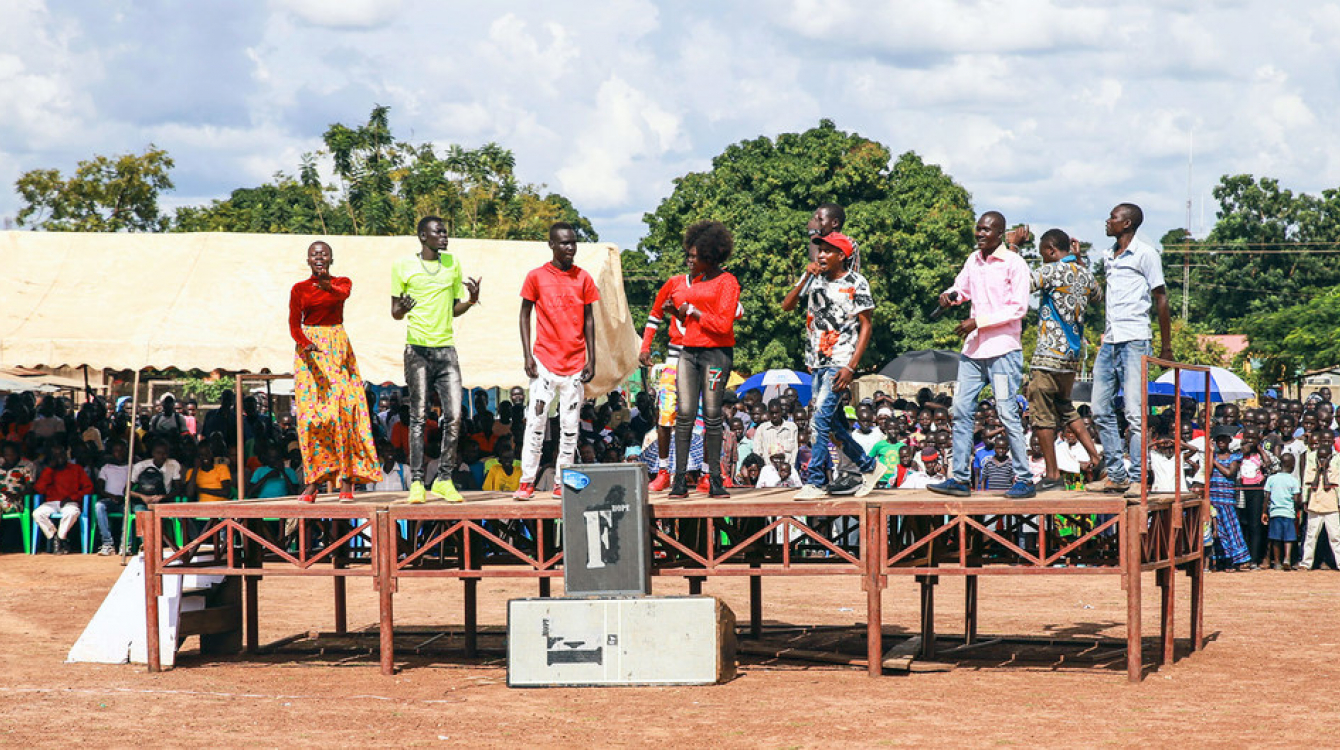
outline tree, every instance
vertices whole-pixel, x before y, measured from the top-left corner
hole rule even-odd
[[[1331,287],[1301,303],[1250,317],[1243,322],[1243,330],[1248,336],[1249,342],[1244,354],[1260,361],[1251,375],[1259,386],[1295,381],[1302,372],[1340,365],[1340,337],[1335,336],[1340,327],[1340,285]]]
[[[1271,178],[1256,179],[1249,175],[1224,176],[1213,192],[1220,205],[1218,220],[1206,240],[1191,247],[1190,317],[1217,331],[1235,330],[1239,323],[1294,304],[1340,282],[1340,270],[1333,255],[1308,252],[1312,243],[1332,243],[1340,238],[1340,192],[1328,189],[1320,197],[1293,193]],[[1165,253],[1165,274],[1176,274],[1168,282],[1180,286],[1182,258],[1178,252]]]
[[[79,162],[74,174],[67,179],[56,169],[30,170],[17,180],[16,187],[23,203],[17,215],[17,224],[49,231],[158,231],[166,228],[168,221],[158,210],[159,192],[173,188],[169,173],[174,164],[167,152],[151,145],[141,154],[130,153],[112,157],[100,156]]]
[[[907,152],[891,164],[891,151],[883,144],[840,130],[827,119],[811,130],[734,143],[713,160],[711,171],[688,174],[676,180],[674,189],[655,211],[643,216],[649,232],[639,246],[660,279],[683,270],[682,234],[689,225],[703,219],[721,220],[734,232],[735,252],[726,267],[740,279],[745,317],[737,323],[736,369],[754,371],[772,367],[799,367],[803,361],[803,313],[782,314],[779,303],[807,263],[805,225],[817,205],[830,200],[846,207],[845,233],[854,237],[861,248],[861,272],[869,279],[876,301],[874,335],[862,364],[873,369],[905,350],[926,348],[953,329],[952,321],[928,322],[936,295],[951,283],[971,245],[974,219],[968,193],[937,166],[925,164],[915,153]]]
[[[324,132],[325,151],[304,155],[296,178],[281,172],[263,186],[234,190],[230,197],[204,206],[179,208],[173,225],[176,231],[221,231],[278,233],[387,235],[412,233],[422,216],[442,216],[452,236],[517,240],[546,239],[549,225],[560,220],[573,224],[581,241],[598,241],[597,232],[565,196],[553,193],[541,194],[542,186],[519,183],[514,176],[515,158],[511,151],[491,142],[473,150],[452,144],[441,155],[431,142],[415,145],[396,140],[391,132],[388,107],[375,106],[365,124],[355,127],[335,123]],[[317,165],[321,157],[330,156],[338,184],[322,185]]]

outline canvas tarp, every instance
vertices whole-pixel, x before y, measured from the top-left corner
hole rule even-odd
[[[345,322],[364,380],[402,383],[406,323],[390,317],[390,269],[394,258],[419,251],[416,237],[327,237],[217,233],[175,233],[171,234],[0,232],[0,366],[80,366],[116,369],[167,368],[287,373],[293,370],[294,345],[287,326],[289,293],[293,284],[309,276],[305,248],[316,239],[326,239],[334,251],[333,273],[352,278],[353,293],[345,308]],[[518,327],[519,293],[525,274],[553,257],[545,242],[451,239],[449,251],[459,259],[467,276],[481,278],[481,304],[455,320],[457,343],[465,386],[526,385]],[[602,298],[595,306],[598,374],[586,390],[593,395],[609,391],[637,367],[638,340],[624,294],[618,248],[608,243],[579,244],[576,263],[593,275]]]

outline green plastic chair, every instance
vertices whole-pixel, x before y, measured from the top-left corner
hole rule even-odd
[[[0,525],[6,519],[17,519],[19,522],[23,553],[32,554],[31,536],[32,532],[31,509],[31,495],[24,495],[18,509],[8,513],[0,514]]]
[[[124,533],[124,524],[130,524],[133,529],[135,512],[134,503],[128,502],[123,504],[123,511],[108,511],[109,520],[117,518],[123,519],[123,535]],[[92,553],[95,542],[98,538],[98,524],[95,512],[91,517],[92,531],[89,535],[89,540],[85,550],[86,555]],[[132,555],[136,550],[138,543],[138,536],[132,533],[130,539],[131,551]],[[124,537],[118,537],[119,542]]]

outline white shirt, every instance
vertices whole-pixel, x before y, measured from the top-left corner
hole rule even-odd
[[[180,465],[176,460],[168,458],[159,469],[163,474],[166,485],[166,491],[171,492],[171,484],[182,477],[182,470]],[[143,471],[154,464],[153,459],[146,459],[134,464],[130,476],[131,484],[136,483]]]
[[[767,464],[760,470],[759,477],[756,487],[761,488],[770,488],[781,487],[796,488],[801,486],[800,480],[796,471],[792,471],[786,480],[782,480],[776,469],[771,464]]]
[[[910,489],[923,489],[938,480],[921,470],[914,470],[907,473],[902,484],[897,489],[903,490]]]
[[[396,463],[392,468],[383,470],[383,479],[371,486],[372,491],[392,491],[396,492],[408,490],[410,473],[406,464]]]
[[[1102,339],[1103,343],[1120,343],[1152,339],[1150,316],[1153,289],[1164,286],[1160,250],[1136,236],[1131,241],[1127,248],[1118,255],[1114,255],[1116,244],[1102,256],[1106,279],[1106,328]]]
[[[885,439],[885,435],[878,427],[873,427],[869,433],[864,433],[857,429],[851,430],[851,436],[862,448],[865,455],[870,455],[871,450],[876,444]]]
[[[1177,465],[1176,458],[1164,455],[1157,451],[1152,451],[1149,456],[1149,466],[1153,474],[1153,484],[1150,492],[1175,492]]]
[[[104,484],[105,493],[112,495],[124,496],[128,471],[126,464],[117,464],[107,463],[99,470],[98,477]]]
[[[1083,462],[1089,461],[1088,453],[1081,444],[1077,443],[1072,446],[1062,438],[1058,438],[1055,442],[1055,451],[1058,470],[1063,473],[1079,473]]]

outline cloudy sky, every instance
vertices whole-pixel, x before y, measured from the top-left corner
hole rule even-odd
[[[1222,173],[1274,175],[1295,191],[1340,187],[1340,54],[1340,2],[1010,0],[889,2],[869,0],[421,2],[406,0],[281,0],[238,2],[123,0],[0,0],[0,181],[0,217],[12,217],[20,206],[12,182],[27,169],[55,167],[68,172],[81,157],[163,147],[177,160],[167,206],[202,202],[268,180],[276,170],[295,171],[302,153],[317,149],[329,123],[362,123],[374,103],[389,105],[394,133],[407,140],[473,146],[494,140],[516,152],[519,177],[567,194],[606,240],[633,247],[643,234],[642,214],[656,208],[678,175],[705,168],[726,145],[749,138],[805,129],[828,117],[841,127],[940,164],[972,193],[976,209],[999,208],[1013,221],[1060,227],[1096,240],[1108,208],[1131,199],[1144,205],[1150,239],[1186,222],[1188,145],[1195,140],[1193,229],[1198,235],[1214,221],[1210,190]]]

